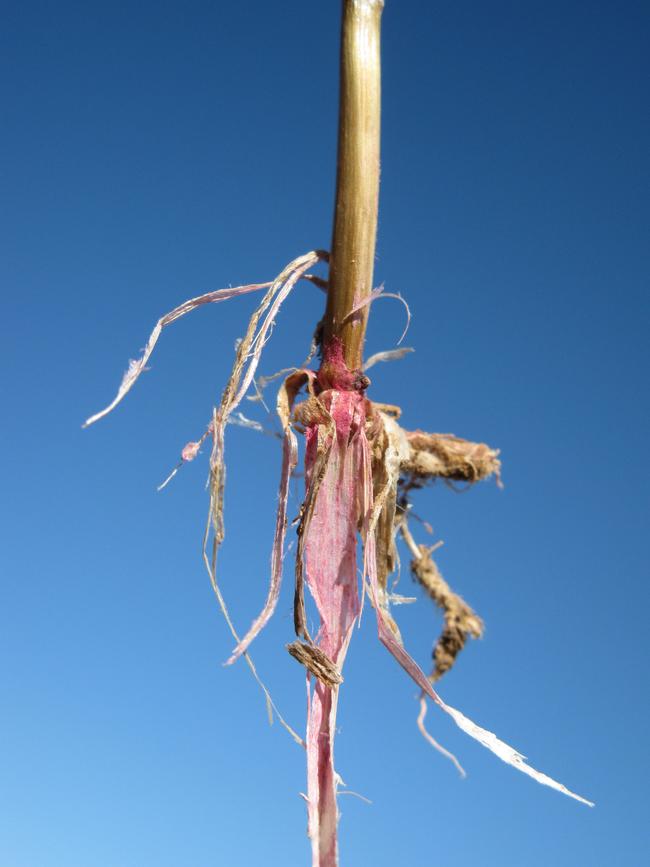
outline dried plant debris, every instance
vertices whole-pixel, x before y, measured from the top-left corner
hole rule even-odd
[[[499,485],[501,464],[498,450],[451,435],[404,430],[399,423],[400,407],[370,402],[365,393],[371,382],[363,370],[349,370],[345,364],[341,345],[335,338],[321,347],[322,330],[317,327],[306,364],[288,373],[279,390],[276,408],[282,432],[282,460],[268,590],[261,611],[242,637],[231,621],[217,578],[217,552],[224,537],[225,431],[230,422],[258,428],[237,409],[252,387],[258,397],[269,380],[255,379],[257,367],[283,301],[302,277],[326,289],[326,282],[309,272],[316,263],[329,260],[325,251],[313,251],[292,261],[274,281],[213,292],[190,300],[159,320],[139,361],[131,363],[112,404],[86,421],[89,425],[113,410],[140,376],[164,327],[200,305],[267,289],[236,349],[231,375],[204,435],[184,447],[180,464],[194,459],[208,436],[212,441],[209,469],[209,514],[204,536],[204,559],[216,597],[236,643],[228,664],[243,656],[264,693],[269,710],[306,749],[308,772],[308,823],[315,865],[336,865],[337,791],[340,779],[334,768],[334,745],[339,687],[343,681],[342,669],[355,624],[359,622],[366,592],[375,611],[379,639],[421,689],[418,725],[424,736],[462,771],[456,759],[436,742],[423,726],[428,697],[464,731],[504,761],[542,783],[583,802],[591,803],[525,763],[523,756],[441,699],[431,685],[450,670],[469,637],[480,638],[484,624],[470,606],[446,584],[431,555],[436,546],[418,545],[409,530],[411,492],[434,480],[471,485],[494,475]],[[298,462],[298,433],[305,437],[305,491],[296,526],[297,535],[293,621],[298,639],[286,647],[291,655],[304,666],[308,690],[308,715],[305,741],[281,718],[249,655],[249,648],[274,613],[281,591],[290,481]],[[443,614],[444,626],[434,650],[434,670],[428,678],[408,653],[390,606],[408,600],[392,593],[388,581],[400,564],[395,536],[401,535],[412,555],[411,572]],[[305,587],[310,593],[318,615],[318,629],[312,637],[307,625]],[[379,353],[365,364],[402,358],[408,349]],[[317,371],[307,368],[319,345],[322,361]],[[361,582],[357,570],[358,540],[363,547]],[[366,303],[388,294],[377,289]]]
[[[87,427],[109,414],[121,401],[131,389],[141,374],[146,369],[146,365],[162,332],[163,328],[195,309],[206,304],[217,303],[239,296],[271,287],[271,283],[267,282],[217,290],[196,297],[188,300],[159,319],[150,336],[142,356],[137,360],[130,360],[116,395],[112,402],[105,408],[87,419],[82,427]]]
[[[296,395],[304,383],[309,383],[313,375],[313,371],[296,371],[286,379],[278,395],[277,410],[284,432],[281,478],[278,495],[278,505],[276,517],[276,527],[271,562],[271,579],[266,603],[247,633],[234,650],[228,661],[230,665],[241,655],[264,627],[274,612],[279,597],[282,575],[284,541],[287,527],[287,505],[291,475],[297,464],[298,452],[297,441],[290,422],[291,412]]]
[[[384,528],[384,539],[378,543],[379,520],[384,504],[382,494],[395,476],[394,453],[402,454],[404,440],[409,444],[408,454],[400,460],[397,498],[402,513],[396,522],[404,521],[408,513],[408,495],[411,489],[437,477],[472,483],[500,472],[498,452],[483,444],[475,444],[450,435],[413,434],[403,430],[386,413],[376,413],[371,425],[379,419],[384,432],[374,436],[374,458],[383,464],[383,469],[371,471],[368,459],[363,483],[363,496],[366,507],[366,516],[362,525],[362,537],[364,541],[364,573],[368,575],[377,620],[380,640],[427,696],[452,717],[458,726],[504,761],[542,783],[587,804],[592,804],[544,774],[528,766],[521,755],[491,733],[472,722],[459,711],[447,705],[433,689],[430,681],[407,652],[388,608],[391,598],[382,589],[383,576],[389,572],[394,554]],[[480,634],[481,622],[466,604],[450,590],[438,574],[439,580],[428,582],[436,601],[449,609],[450,626],[459,626],[462,636],[456,634],[453,642],[443,641],[438,657],[442,668],[452,662],[467,634]],[[415,486],[412,473],[414,451],[435,456],[437,460],[420,469]],[[420,548],[416,547],[418,564],[423,578],[432,579],[434,572]],[[376,481],[382,479],[380,493],[376,493]],[[387,419],[395,426],[391,433],[387,428]],[[391,450],[386,444],[390,439],[394,444]],[[456,616],[461,617],[460,623],[455,623]]]
[[[322,650],[313,644],[296,641],[287,645],[287,650],[292,657],[305,666],[308,671],[322,683],[331,689],[343,682],[343,677],[334,663]]]
[[[397,300],[404,306],[406,315],[406,321],[404,329],[400,337],[397,341],[398,348],[409,330],[411,318],[411,312],[408,304],[404,298],[398,293],[385,292],[383,284],[373,290],[365,298],[361,300],[350,309],[344,321],[348,321],[357,313],[365,307],[370,305],[379,298],[388,298]]]
[[[402,347],[396,349],[377,352],[371,356],[364,362],[363,367],[364,372],[370,369],[376,364],[380,362],[388,362],[402,359],[402,358],[415,351],[410,347]]]
[[[499,485],[501,464],[498,451],[482,443],[474,443],[450,434],[426,433],[421,431],[405,432],[409,447],[409,455],[402,467],[402,474],[415,484],[439,478],[449,481],[473,483],[485,479],[494,474]]]
[[[483,631],[483,622],[462,598],[452,590],[441,574],[431,554],[439,545],[429,547],[416,544],[407,525],[410,508],[409,492],[438,477],[448,482],[461,481],[470,485],[494,475],[501,487],[499,451],[481,443],[474,443],[450,434],[432,434],[421,431],[403,431],[408,447],[408,454],[401,464],[401,474],[399,482],[399,516],[397,527],[412,555],[411,572],[437,606],[443,611],[444,629],[433,650],[434,668],[430,678],[433,683],[450,670],[468,637],[481,638]]]
[[[410,565],[413,576],[423,587],[434,603],[442,610],[444,619],[444,628],[433,650],[434,669],[430,677],[431,681],[435,682],[451,669],[458,655],[465,645],[467,637],[480,638],[483,633],[483,621],[463,599],[452,590],[441,574],[436,563],[431,556],[432,550],[439,546],[416,545],[405,523],[399,528],[414,556]]]

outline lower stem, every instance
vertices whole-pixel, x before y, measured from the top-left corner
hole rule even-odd
[[[334,690],[317,681],[309,700],[309,708],[307,732],[308,756],[308,766],[309,834],[312,845],[312,867],[336,867],[338,860],[336,783],[333,752],[336,721],[336,697]]]

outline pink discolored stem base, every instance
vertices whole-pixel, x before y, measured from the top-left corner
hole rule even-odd
[[[316,381],[317,399],[322,412],[320,419],[308,425],[306,431],[306,481],[308,493],[311,486],[318,485],[314,509],[305,531],[305,578],[320,615],[320,624],[315,642],[340,671],[346,654],[352,631],[360,610],[357,568],[357,534],[362,506],[358,493],[365,457],[366,400],[363,393],[368,381],[363,375],[348,370],[343,359],[340,342],[333,340],[325,351],[322,365]],[[334,738],[339,686],[330,687],[317,680],[309,691],[307,737],[309,835],[312,843],[313,867],[334,867],[337,863],[337,837],[336,774],[334,768]]]

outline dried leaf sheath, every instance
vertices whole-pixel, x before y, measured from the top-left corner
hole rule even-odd
[[[307,490],[318,481],[314,471],[324,451],[327,460],[310,518],[303,528],[305,560],[305,579],[319,612],[320,624],[315,643],[340,673],[360,606],[356,560],[356,539],[359,516],[358,482],[362,465],[362,440],[365,422],[365,400],[360,392],[326,389],[317,398],[334,424],[313,422],[306,430],[306,470]],[[331,687],[317,678],[308,696],[307,752],[308,772],[308,827],[312,845],[313,864],[317,867],[337,865],[337,826],[336,781],[333,752],[339,686]]]

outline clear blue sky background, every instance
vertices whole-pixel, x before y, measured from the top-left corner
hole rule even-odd
[[[79,423],[111,397],[129,357],[136,357],[157,317],[191,295],[230,284],[268,279],[297,254],[329,243],[335,162],[339,3],[80,2],[4,4],[0,32],[3,462],[0,639],[0,867],[195,867],[308,864],[302,754],[278,726],[268,728],[262,698],[244,665],[222,669],[232,645],[199,558],[206,509],[205,454],[160,495],[155,490],[187,441],[200,435],[230,367],[233,347],[255,302],[250,298],[197,312],[165,332],[149,372],[113,417],[83,433]],[[384,18],[384,95],[381,206],[376,278],[412,304],[411,357],[373,370],[372,397],[403,406],[405,426],[452,432],[502,448],[505,491],[489,483],[461,496],[439,486],[418,494],[417,511],[434,525],[443,573],[486,620],[486,638],[470,645],[440,691],[447,700],[527,754],[535,765],[598,803],[592,811],[538,785],[503,764],[431,710],[432,731],[460,757],[470,776],[463,782],[415,729],[416,689],[377,642],[370,610],[351,644],[341,702],[336,764],[347,784],[373,801],[342,798],[340,833],[343,866],[635,867],[647,862],[648,380],[649,175],[648,5],[640,2],[442,3],[388,0]],[[277,441],[234,427],[228,436],[227,540],[220,563],[224,591],[240,628],[251,622],[265,595],[280,457]],[[283,647],[291,638],[291,565],[274,623],[253,647],[259,669],[290,722],[302,729],[305,709],[303,675]],[[263,373],[301,362],[323,303],[318,291],[305,284],[287,303],[263,362]],[[409,648],[425,667],[441,622],[426,598],[398,612]],[[402,310],[386,300],[373,308],[367,351],[391,348],[402,330]]]

